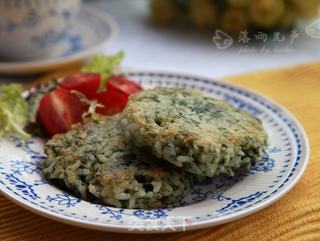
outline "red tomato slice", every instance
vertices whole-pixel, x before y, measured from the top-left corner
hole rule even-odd
[[[107,90],[103,92],[98,93],[96,97],[97,100],[104,105],[104,108],[98,108],[97,111],[98,113],[106,115],[110,115],[115,113],[120,112],[127,106],[128,98],[130,95],[142,90],[142,87],[134,82],[124,77],[120,76],[111,76],[107,81]]]
[[[109,78],[107,82],[107,86],[106,86],[108,91],[119,91],[121,92],[128,97],[130,95],[140,91],[143,90],[142,87],[138,84],[130,80],[125,77],[121,76],[113,76]]]
[[[142,90],[142,87],[138,84],[122,76],[113,76],[109,78],[106,82],[106,91],[100,93],[98,90],[100,83],[100,74],[94,73],[78,73],[64,78],[60,85],[63,88],[69,90],[74,90],[78,91],[82,93],[89,99],[96,99],[106,107],[102,108],[98,108],[97,113],[108,115],[120,112],[125,108],[127,102],[130,95]]]
[[[112,91],[107,90],[109,91],[98,93],[96,97],[97,100],[105,106],[102,108],[97,108],[97,113],[99,113],[105,115],[111,115],[122,111],[126,106],[128,99],[129,98],[120,92]]]
[[[47,131],[51,134],[63,133],[69,130],[72,124],[76,123],[81,122],[82,118],[82,114],[84,110],[84,106],[78,97],[67,90],[59,87],[58,88],[47,94],[43,96],[40,102],[38,110],[38,115],[43,125]]]
[[[68,90],[75,90],[80,92],[84,94],[87,98],[92,99],[95,97],[100,84],[100,78],[101,80],[100,74],[96,73],[78,73],[80,74],[75,74],[68,76],[62,80],[60,86]]]

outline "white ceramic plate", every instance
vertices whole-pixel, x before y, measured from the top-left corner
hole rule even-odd
[[[81,10],[78,17],[75,21],[74,24],[61,43],[49,56],[46,56],[40,59],[24,62],[6,62],[0,59],[0,73],[13,74],[21,74],[42,72],[65,66],[67,64],[71,64],[85,59],[97,53],[111,41],[114,39],[118,31],[117,25],[113,19],[105,13],[91,7],[84,5]]]
[[[269,137],[269,146],[265,155],[260,162],[244,175],[228,178],[220,178],[208,179],[196,185],[191,194],[174,207],[154,210],[133,210],[116,208],[94,204],[81,200],[62,191],[55,187],[48,184],[43,179],[40,172],[40,162],[44,159],[43,148],[44,141],[39,139],[33,139],[26,144],[22,143],[20,139],[15,137],[0,140],[0,185],[2,193],[15,202],[31,211],[58,221],[86,228],[118,232],[173,232],[198,229],[217,225],[238,219],[256,212],[268,206],[286,194],[298,181],[306,167],[309,156],[309,147],[307,137],[301,125],[288,111],[274,102],[258,94],[238,86],[225,82],[189,75],[173,73],[137,71],[128,71],[123,73],[139,82],[146,88],[158,86],[173,87],[188,87],[200,89],[207,95],[223,99],[237,107],[245,109],[262,120]]]

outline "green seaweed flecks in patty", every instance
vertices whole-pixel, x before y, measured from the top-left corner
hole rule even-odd
[[[126,121],[125,135],[129,138],[131,138],[135,145],[146,150],[151,150],[156,157],[166,160],[183,169],[196,174],[206,176],[213,176],[221,174],[234,175],[234,171],[244,166],[248,167],[259,159],[263,153],[267,143],[267,136],[260,121],[245,111],[233,107],[224,101],[204,96],[198,91],[186,89],[173,89],[158,88],[139,93],[132,96],[124,113],[124,117]]]
[[[99,199],[104,203],[118,207],[133,208],[156,208],[163,207],[177,202],[184,197],[192,185],[192,181],[189,175],[170,164],[169,165],[157,164],[157,159],[132,147],[122,136],[121,116],[118,116],[107,118],[101,123],[88,123],[84,125],[79,124],[72,127],[67,133],[54,136],[45,146],[45,151],[47,158],[42,166],[43,173],[47,179],[62,182],[65,186],[81,196],[85,199],[92,195]]]

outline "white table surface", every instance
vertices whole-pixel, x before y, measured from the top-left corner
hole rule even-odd
[[[163,28],[157,27],[151,24],[148,17],[148,0],[103,0],[99,1],[87,1],[87,4],[95,6],[113,16],[117,22],[119,27],[119,33],[117,39],[110,45],[101,50],[104,53],[114,53],[122,48],[126,53],[126,57],[122,66],[142,68],[152,70],[164,70],[185,72],[218,78],[222,76],[236,74],[250,71],[294,65],[306,62],[320,59],[320,39],[311,38],[305,32],[304,26],[298,27],[299,36],[290,47],[293,52],[287,53],[271,53],[267,54],[255,53],[243,53],[237,54],[240,47],[244,47],[246,44],[237,44],[225,50],[218,50],[212,40],[214,34],[214,30],[203,33],[197,32],[187,28]],[[267,48],[272,49],[281,43],[270,41],[267,44]],[[0,77],[0,81],[7,80],[7,77]],[[261,46],[257,46],[256,49],[261,49]]]
[[[161,28],[153,26],[149,21],[148,16],[148,1],[144,0],[107,0],[94,3],[111,15],[117,20],[120,29],[118,40],[104,50],[106,53],[124,49],[126,53],[126,58],[123,64],[126,66],[160,70],[168,70],[193,73],[207,76],[216,77],[241,73],[251,71],[292,65],[320,59],[320,39],[313,39],[306,34],[302,25],[297,29],[300,35],[290,47],[293,52],[289,53],[283,53],[265,54],[257,53],[237,54],[239,48],[244,45],[234,47],[226,50],[218,50],[212,41],[214,31],[206,33],[201,33],[184,29]],[[271,41],[268,44],[271,50],[280,43]]]

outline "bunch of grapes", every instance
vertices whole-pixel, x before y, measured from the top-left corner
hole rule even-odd
[[[242,30],[250,28],[269,30],[277,28],[290,28],[299,19],[317,17],[320,4],[320,0],[151,0],[151,15],[154,22],[163,25],[168,25],[180,22],[187,23],[202,29],[220,28],[229,33],[238,33]]]

